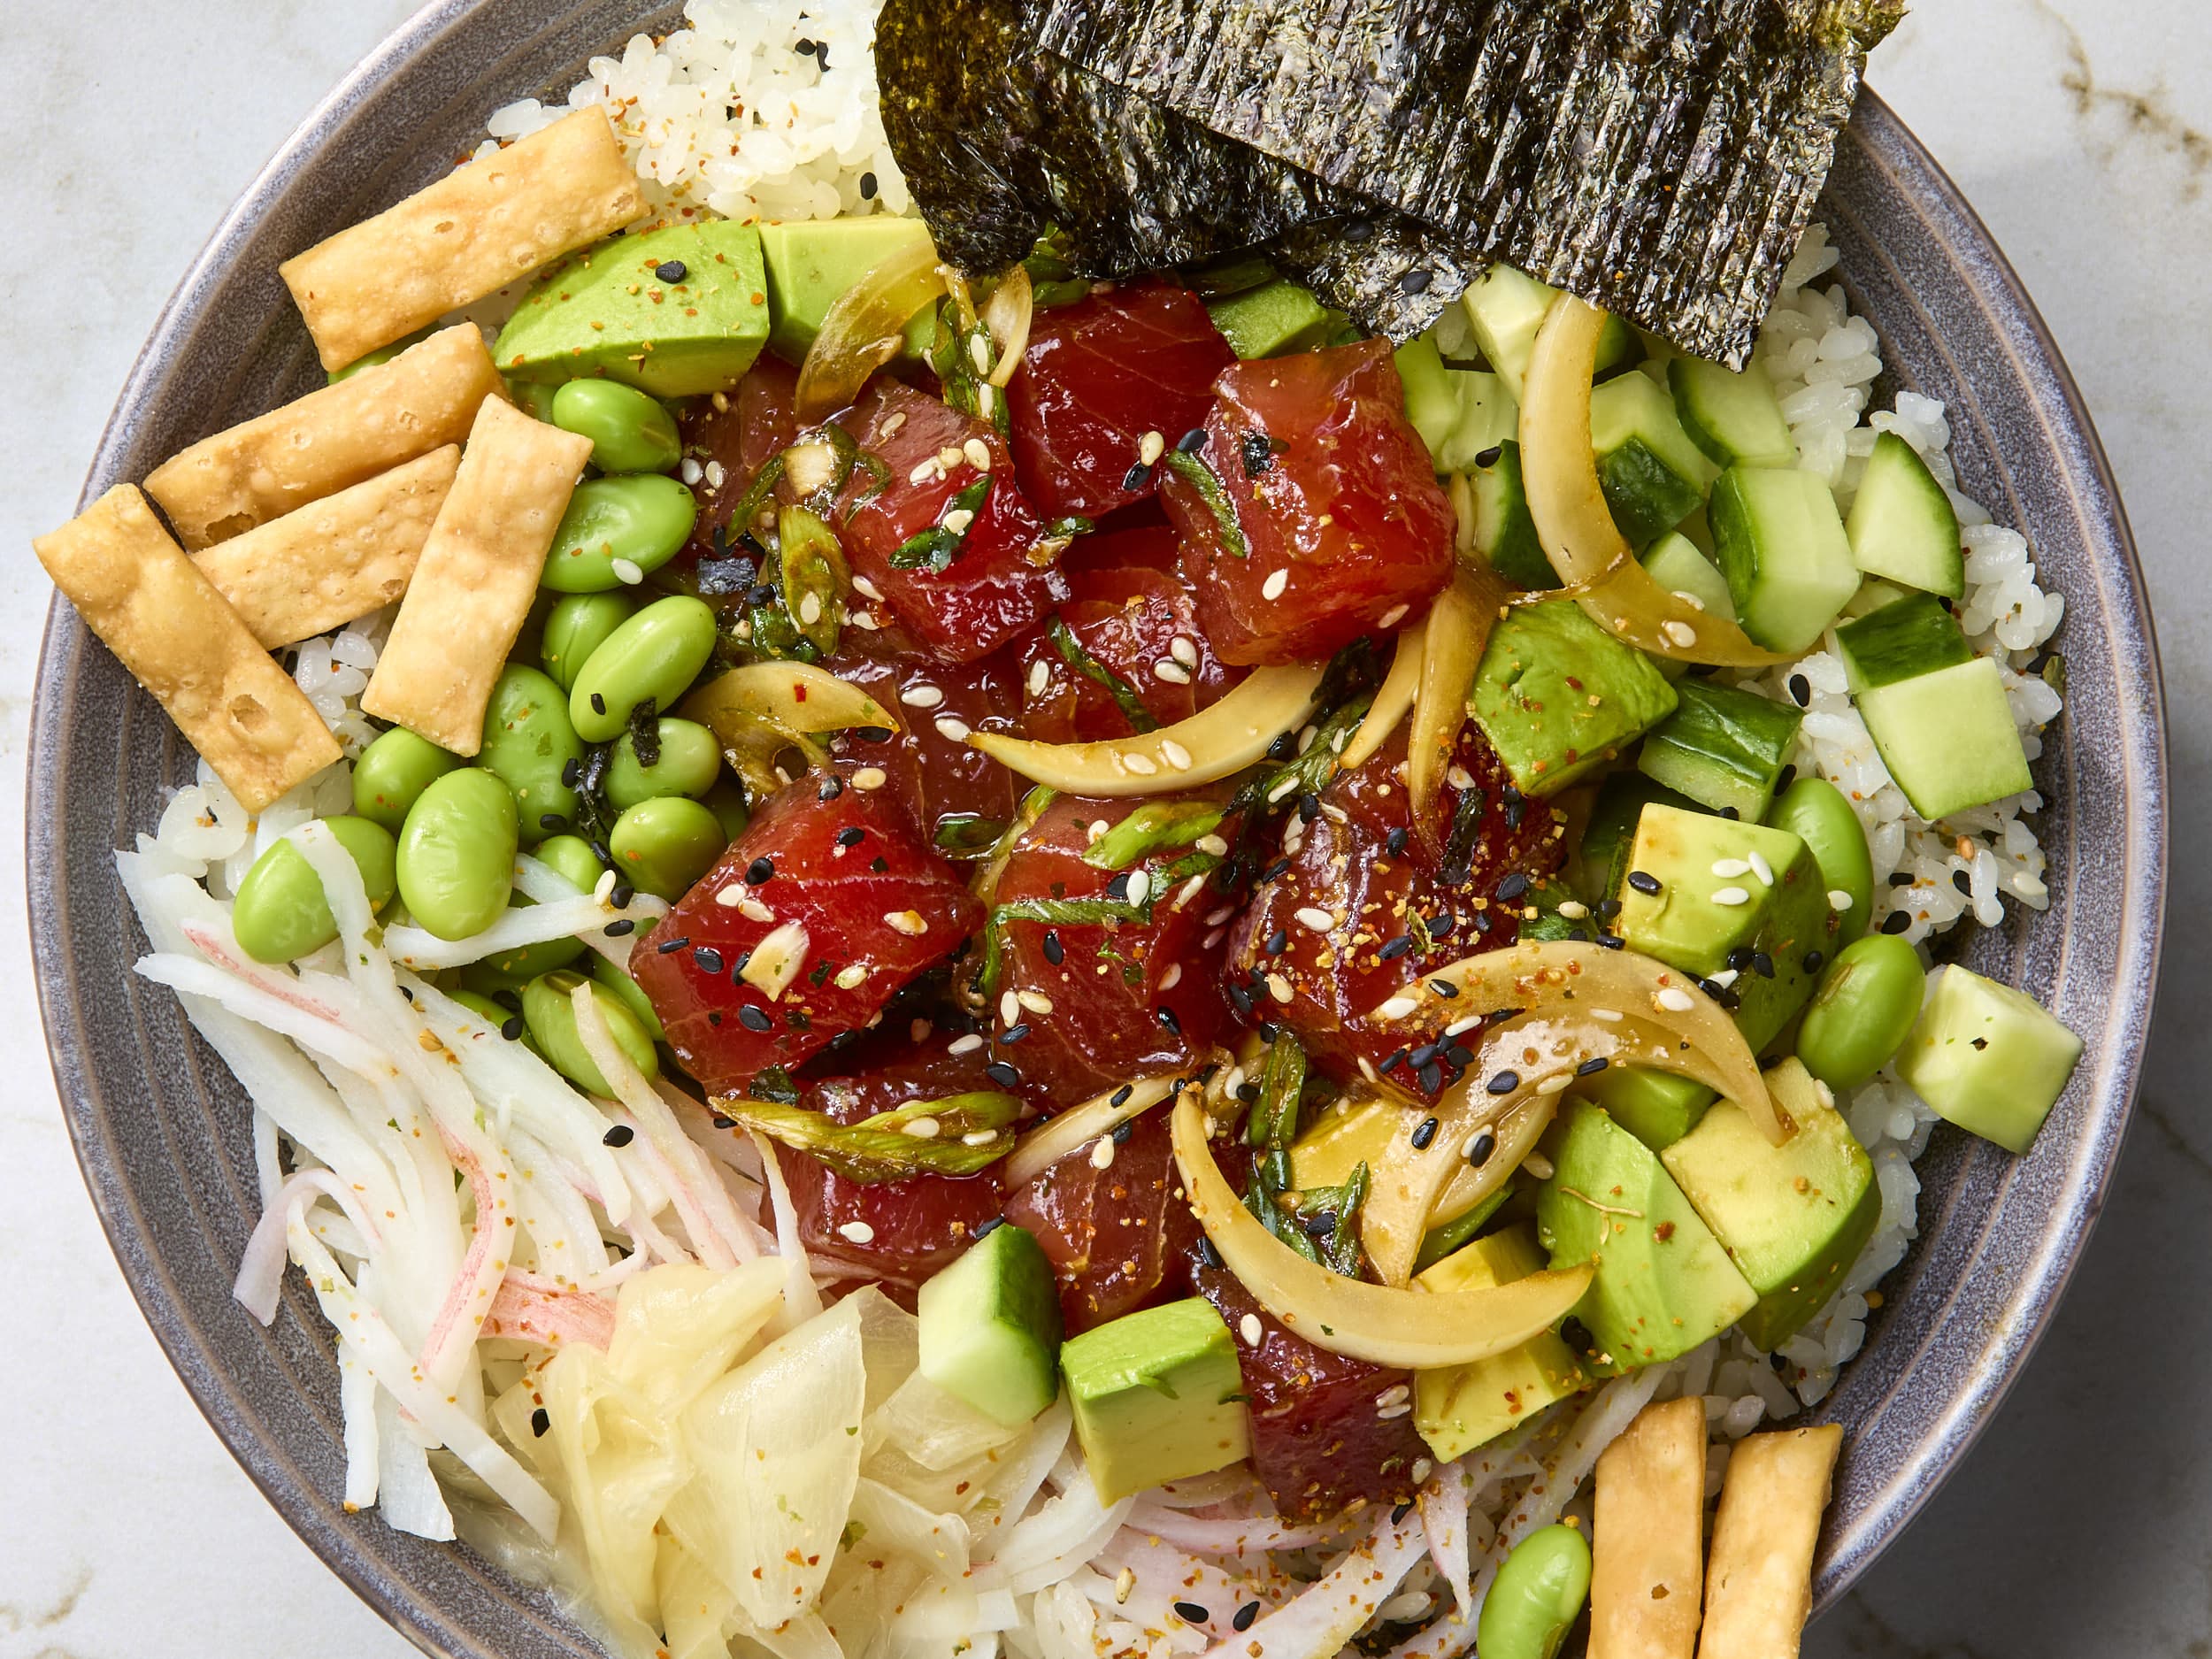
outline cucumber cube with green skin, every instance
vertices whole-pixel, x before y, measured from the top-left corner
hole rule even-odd
[[[1471,472],[1479,457],[1497,449],[1517,431],[1519,409],[1499,375],[1489,372],[1450,367],[1443,361],[1432,334],[1423,334],[1398,349],[1394,358],[1405,392],[1408,418],[1430,449],[1436,472],[1441,474]]]
[[[1955,618],[1933,595],[1909,595],[1837,630],[1837,641],[1855,701],[1889,773],[1919,815],[1932,821],[2021,792],[2033,784],[1997,661],[1973,656]]]
[[[1498,455],[1489,465],[1475,468],[1469,477],[1474,511],[1474,543],[1477,550],[1500,576],[1525,589],[1547,591],[1563,585],[1539,541],[1526,502],[1517,442],[1509,440],[1500,443]]]
[[[1464,291],[1461,300],[1476,342],[1491,367],[1502,375],[1515,400],[1522,398],[1537,334],[1558,290],[1507,265],[1494,265]],[[1599,342],[1594,370],[1600,373],[1632,360],[1638,353],[1640,342],[1617,317],[1608,317]]]
[[[2064,1088],[2083,1050],[2082,1041],[2025,994],[1953,964],[1938,969],[1918,1021],[1894,1060],[1900,1078],[1946,1120],[2018,1154],[2026,1152]]]
[[[1620,1125],[1655,1152],[1661,1152],[1694,1130],[1717,1097],[1716,1091],[1694,1079],[1645,1067],[1614,1065],[1577,1086],[1583,1095],[1605,1109]]]
[[[1028,1422],[1052,1404],[1058,1392],[1057,1363],[1062,1334],[1062,1314],[1052,1266],[1032,1234],[1010,1224],[1001,1224],[921,1286],[917,1297],[920,1372],[929,1382],[990,1417],[1009,1426]]]
[[[1678,1357],[1739,1321],[1760,1299],[1652,1151],[1588,1101],[1570,1103],[1551,1138],[1553,1174],[1537,1188],[1538,1233],[1555,1269],[1588,1263],[1595,1277],[1575,1314],[1594,1339],[1595,1349],[1583,1363],[1595,1375],[1614,1375]]]
[[[1640,754],[1639,769],[1647,776],[1714,811],[1733,810],[1743,820],[1755,822],[1764,818],[1778,776],[1794,749],[1804,712],[1797,707],[1708,680],[1688,679],[1678,684],[1678,710],[1647,735]]]
[[[1238,1463],[1249,1454],[1249,1421],[1234,1339],[1219,1314],[1203,1298],[1191,1297],[1111,1320],[1066,1342],[1059,1354],[1078,1434],[1098,1498],[1104,1504],[1165,1482],[1193,1478]]]
[[[1688,597],[1705,612],[1733,621],[1736,617],[1735,606],[1725,580],[1714,563],[1686,536],[1676,531],[1663,535],[1642,555],[1641,562],[1655,581],[1667,591]]]
[[[1719,471],[1684,430],[1670,395],[1646,373],[1624,373],[1593,388],[1590,409],[1591,434],[1600,483],[1617,528],[1631,545],[1642,548],[1678,525],[1703,502]]]
[[[1963,556],[1957,518],[1948,495],[1911,444],[1894,432],[1880,433],[1863,472],[1847,523],[1848,541],[1858,568],[1867,574],[1955,599],[1964,594]]]
[[[1791,1059],[1768,1074],[1795,1124],[1795,1132],[1782,1146],[1772,1145],[1742,1107],[1729,1100],[1715,1103],[1694,1129],[1660,1153],[1662,1163],[1761,1299],[1740,1321],[1745,1334],[1762,1350],[1771,1352],[1793,1335],[1828,1302],[1879,1223],[1881,1202],[1870,1160],[1824,1092]],[[1795,1067],[1795,1087],[1786,1087],[1780,1075]]]
[[[1547,1331],[1502,1355],[1466,1364],[1414,1372],[1414,1423],[1439,1462],[1450,1462],[1503,1434],[1546,1407],[1584,1388],[1588,1383],[1572,1351],[1555,1332]],[[1531,1228],[1511,1227],[1469,1243],[1415,1276],[1414,1285],[1432,1293],[1477,1290],[1506,1285],[1543,1270],[1547,1262]]]
[[[1774,651],[1793,655],[1808,650],[1856,592],[1861,580],[1831,489],[1818,476],[1798,469],[1732,466],[1713,487],[1709,509],[1717,557],[1744,630],[1755,641]]]
[[[1616,639],[1589,619],[1573,600],[1562,599],[1515,607],[1494,626],[1469,695],[1469,710],[1520,789],[1531,795],[1550,795],[1609,762],[1624,746],[1676,708],[1676,693],[1648,657]]]
[[[1939,599],[1929,594],[1912,594],[1876,609],[1837,629],[1837,642],[1850,691],[1855,695],[1969,663],[1974,655],[1955,618]]]
[[[1310,349],[1322,346],[1343,320],[1342,314],[1324,306],[1307,288],[1286,280],[1277,279],[1208,302],[1208,311],[1239,359],[1254,360]]]
[[[1653,803],[1640,816],[1626,877],[1617,895],[1622,907],[1616,926],[1629,947],[1704,981],[1721,975],[1738,1026],[1755,1053],[1774,1038],[1812,995],[1821,964],[1836,951],[1839,928],[1816,861],[1800,836],[1779,829]]]
[[[769,224],[759,226],[771,322],[768,348],[794,365],[802,364],[831,307],[886,259],[931,240],[922,220],[880,214],[866,217]],[[902,356],[916,361],[927,350],[934,334],[934,311],[925,304],[907,323]]]
[[[1764,370],[1755,366],[1742,372],[1692,357],[1675,357],[1668,363],[1669,383],[1680,422],[1693,441],[1717,464],[1789,467],[1798,465],[1798,449]]]
[[[513,380],[543,381],[599,374],[664,398],[726,390],[743,376],[768,340],[770,319],[760,234],[754,226],[716,220],[611,239],[572,256],[549,270],[525,297],[498,337],[493,354],[502,373]]]

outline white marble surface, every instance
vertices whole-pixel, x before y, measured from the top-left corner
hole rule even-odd
[[[2212,1125],[2193,1107],[2212,1036],[2199,1011],[2212,953],[2186,924],[2205,914],[2212,887],[2189,854],[2212,799],[2207,761],[2212,680],[2212,577],[2205,568],[2204,425],[2212,412],[2212,10],[2186,0],[1950,0],[1924,6],[1878,55],[1871,78],[1958,180],[2020,269],[2082,382],[2118,470],[2156,597],[2173,720],[2177,866],[2163,1002],[2142,1115],[2097,1237],[2039,1358],[1968,1463],[1898,1547],[1807,1640],[1809,1655],[2030,1659],[2212,1652],[2212,1479],[2197,1404],[2212,1357],[2203,1218],[2212,1202]],[[35,1016],[19,873],[0,864],[0,1659],[396,1655],[407,1648],[288,1532],[204,1426],[143,1325],[100,1235],[61,1127]],[[230,200],[322,91],[411,9],[407,0],[128,0],[96,12],[63,0],[0,0],[0,212],[12,250],[0,264],[0,450],[12,460],[0,528],[0,815],[19,814],[31,680],[48,589],[27,541],[67,517],[111,396],[172,286]]]

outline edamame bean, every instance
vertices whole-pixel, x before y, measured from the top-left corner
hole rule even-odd
[[[1482,1606],[1478,1626],[1477,1651],[1483,1659],[1554,1659],[1586,1600],[1592,1572],[1591,1548],[1576,1528],[1555,1524],[1534,1532],[1517,1545],[1500,1568]]]
[[[485,971],[480,975],[465,975],[465,984],[488,992],[518,987],[546,972],[570,965],[588,949],[580,938],[565,937],[521,946],[487,956],[469,966]],[[510,909],[527,909],[534,903],[526,895],[515,893]]]
[[[541,1052],[556,1069],[589,1094],[610,1098],[614,1092],[584,1046],[577,1024],[572,998],[575,988],[587,983],[582,975],[565,971],[547,974],[531,983],[522,993],[526,1023]],[[652,1041],[625,1002],[617,996],[602,995],[594,999],[617,1046],[648,1079],[657,1076],[658,1058]]]
[[[1840,941],[1847,944],[1863,935],[1870,916],[1873,886],[1870,857],[1863,827],[1847,799],[1835,786],[1818,777],[1798,778],[1776,801],[1767,818],[1768,826],[1799,834],[1813,855],[1831,895],[1848,895],[1849,904],[1841,913]]]
[[[553,401],[557,390],[557,386],[549,383],[521,380],[503,376],[510,397],[518,410],[538,420],[550,424]]]
[[[551,423],[567,431],[591,438],[595,445],[592,459],[603,472],[612,474],[663,473],[674,470],[681,457],[681,441],[675,420],[664,405],[648,394],[616,381],[579,378],[559,385],[551,403]]]
[[[698,508],[690,490],[680,482],[655,474],[588,479],[575,488],[554,539],[541,578],[544,586],[562,593],[594,593],[617,589],[665,564],[682,547],[691,532]],[[616,569],[618,560],[634,568],[635,574]]]
[[[721,776],[722,757],[718,741],[709,729],[692,721],[664,717],[657,721],[659,758],[649,767],[640,763],[633,736],[626,733],[617,742],[608,765],[604,786],[609,801],[622,810],[649,799],[676,795],[703,797]]]
[[[393,727],[373,741],[356,761],[352,779],[354,812],[396,835],[412,805],[431,782],[464,764],[461,757],[403,727]]]
[[[479,767],[464,767],[437,779],[425,789],[408,814],[398,841],[396,867],[397,887],[417,923],[439,938],[454,941],[479,933],[498,918],[507,905],[518,841],[515,796],[500,777]]]
[[[571,689],[584,662],[636,611],[636,605],[626,592],[561,595],[547,617],[541,638],[539,660],[546,672],[565,691]]]
[[[637,889],[672,902],[706,872],[728,842],[720,824],[708,806],[685,797],[674,796],[648,800],[624,811],[613,827],[609,842],[618,872]]]
[[[478,763],[499,777],[514,793],[520,842],[527,846],[567,829],[577,810],[577,791],[569,780],[581,765],[585,749],[569,718],[567,695],[547,674],[511,662],[503,671],[488,698]]]
[[[533,855],[584,893],[594,891],[604,868],[587,841],[575,833],[550,837],[533,849]]]
[[[711,657],[716,637],[715,617],[708,604],[690,596],[672,595],[648,606],[622,624],[583,664],[570,691],[570,714],[577,733],[589,742],[609,741],[625,730],[633,709],[650,698],[660,710],[673,706]]]
[[[1909,1033],[1922,1008],[1925,975],[1916,949],[1896,934],[1873,933],[1862,938],[1842,950],[1827,969],[1805,1012],[1797,1040],[1797,1056],[1812,1074],[1839,1094],[1867,1081],[1893,1055]]]
[[[626,1006],[652,1040],[657,1043],[666,1041],[666,1033],[649,1000],[634,978],[607,957],[595,954],[590,967],[594,980],[620,1000]]]
[[[435,324],[417,330],[399,339],[369,352],[340,368],[326,372],[326,384],[334,385],[365,369],[382,365],[429,337],[435,329]]]
[[[725,777],[710,788],[703,798],[703,802],[715,815],[729,840],[734,841],[743,833],[749,821],[749,808],[742,787],[733,779]]]
[[[303,854],[287,839],[274,843],[256,860],[240,887],[233,907],[233,927],[240,947],[257,961],[272,964],[291,961],[337,939],[339,930],[319,876]],[[396,887],[394,838],[387,829],[365,818],[348,816],[323,820],[360,871],[372,909],[381,909],[391,898]]]
[[[513,1016],[512,1012],[493,1001],[490,995],[465,988],[455,988],[444,992],[447,996],[495,1029],[500,1029]]]

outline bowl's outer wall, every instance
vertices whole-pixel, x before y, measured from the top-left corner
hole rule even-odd
[[[1824,205],[1855,300],[1879,324],[1891,379],[1947,403],[1962,486],[2031,537],[2044,581],[2064,590],[2068,710],[2036,772],[2049,803],[2037,825],[2052,860],[2053,910],[1972,938],[1966,960],[2039,996],[2088,1041],[2085,1060],[2043,1134],[2024,1159],[1944,1127],[1920,1164],[1922,1241],[1888,1283],[1868,1345],[1820,1414],[1846,1425],[1849,1441],[1816,1574],[1821,1603],[1833,1600],[1917,1510],[1985,1422],[2041,1332],[2098,1210],[2127,1119],[2149,1019],[2162,912],[2166,797],[2159,676],[2143,586],[2110,475],[2075,388],[2015,276],[1949,182],[1886,107],[1869,96],[1845,139]],[[353,1587],[426,1651],[519,1659],[589,1650],[546,1596],[519,1589],[465,1550],[427,1544],[344,1509],[334,1366],[320,1317],[296,1273],[273,1327],[259,1327],[228,1294],[256,1206],[244,1093],[185,1024],[173,997],[129,972],[142,942],[112,870],[111,851],[157,822],[168,788],[190,778],[190,749],[63,603],[49,618],[35,709],[27,834],[34,954],[59,1092],[93,1196],[127,1279],[181,1378],[230,1449],[303,1537]],[[618,0],[549,7],[522,0],[451,0],[421,12],[313,113],[223,222],[151,336],[106,432],[86,488],[139,477],[182,445],[319,383],[311,350],[274,271],[279,261],[426,182],[473,147],[492,107],[573,81],[585,58],[669,16]]]

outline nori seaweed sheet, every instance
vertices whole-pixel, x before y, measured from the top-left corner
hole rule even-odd
[[[1040,0],[886,0],[877,22],[875,46],[883,119],[899,166],[945,257],[971,273],[994,273],[1025,257],[1048,224],[1080,275],[1111,278],[1256,251],[1367,327],[1401,340],[1425,328],[1484,266],[1455,254],[1453,239],[1350,189],[1340,188],[1205,128],[1036,49]]]
[[[1902,15],[1898,0],[1043,0],[1037,43],[1146,100],[1327,181],[1350,187],[1433,227],[1470,257],[1502,259],[1601,304],[1703,357],[1741,362],[1820,190],[1870,49]]]

